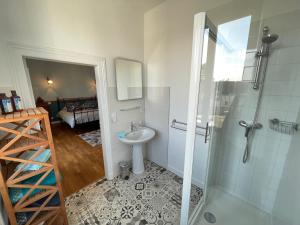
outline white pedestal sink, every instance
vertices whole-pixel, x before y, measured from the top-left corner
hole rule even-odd
[[[134,174],[142,174],[144,171],[144,167],[143,154],[142,150],[143,148],[143,144],[149,141],[155,136],[155,132],[153,129],[146,127],[140,127],[136,130],[131,132],[126,133],[125,137],[118,137],[120,141],[124,143],[132,146],[132,169]]]

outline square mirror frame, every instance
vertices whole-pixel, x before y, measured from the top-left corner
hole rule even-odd
[[[140,61],[126,58],[120,57],[118,57],[114,59],[115,78],[116,85],[117,99],[119,101],[125,101],[138,99],[142,99],[143,97],[143,63]],[[120,89],[119,91],[120,85],[118,88],[118,82],[117,65],[117,60],[122,60],[130,62],[139,63],[141,66],[141,92],[140,96],[131,98],[121,98],[120,93]]]

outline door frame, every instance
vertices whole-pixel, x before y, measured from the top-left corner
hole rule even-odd
[[[106,63],[105,58],[103,57],[68,51],[60,49],[50,48],[46,47],[32,46],[16,43],[8,42],[8,49],[10,65],[10,70],[13,86],[22,98],[24,106],[25,108],[36,107],[32,86],[25,59],[28,58],[38,59],[66,63],[70,63],[82,65],[93,66],[95,71],[96,84],[96,88],[98,99],[98,105],[101,106],[99,112],[102,142],[103,155],[105,171],[105,177],[109,180],[114,179],[111,140],[111,134],[108,101]]]
[[[193,37],[192,53],[191,64],[191,70],[189,96],[188,110],[187,125],[187,129],[185,149],[184,168],[183,180],[182,201],[181,213],[180,222],[181,225],[187,225],[189,221],[189,209],[190,197],[193,163],[193,159],[195,139],[195,135],[196,127],[197,123],[196,118],[198,110],[198,104],[200,89],[200,82],[202,65],[202,61],[203,53],[203,45],[205,32],[206,12],[200,12],[194,16]]]

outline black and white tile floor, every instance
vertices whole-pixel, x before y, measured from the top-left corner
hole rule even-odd
[[[92,225],[96,224],[115,225],[153,224],[164,225],[179,224],[181,203],[182,179],[173,173],[165,169],[150,161],[145,161],[145,173],[139,176],[131,174],[129,180],[123,180],[119,178],[109,181],[104,179],[92,184],[68,197],[65,202],[69,223],[71,225]],[[202,189],[192,185],[191,200],[191,210],[195,207],[202,197]]]

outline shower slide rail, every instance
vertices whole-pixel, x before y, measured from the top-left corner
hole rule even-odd
[[[205,127],[204,127],[197,125],[196,128],[196,134],[202,136],[204,136],[204,143],[207,143],[209,139],[210,135],[210,132],[209,123],[207,122]],[[176,129],[184,131],[187,131],[187,127],[186,129],[187,123],[178,121],[175,119],[173,119],[170,127]]]

